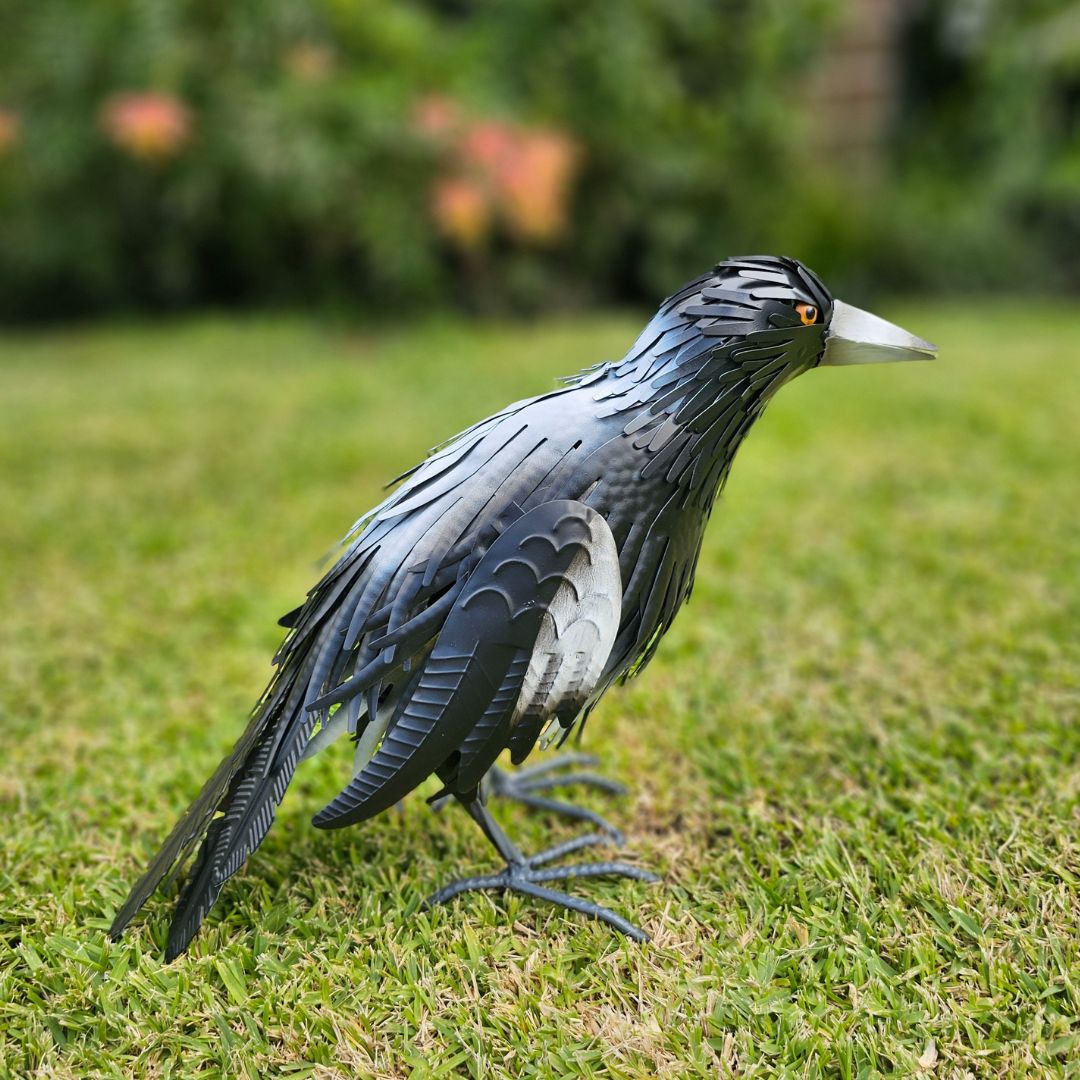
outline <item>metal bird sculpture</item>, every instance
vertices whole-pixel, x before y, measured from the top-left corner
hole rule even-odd
[[[282,624],[290,629],[275,660],[276,671],[237,744],[178,823],[116,917],[110,932],[115,939],[166,877],[175,876],[198,848],[176,906],[167,945],[168,960],[184,952],[222,889],[264,838],[300,760],[347,732],[356,744],[354,774],[341,793],[314,817],[315,826],[332,830],[363,821],[394,805],[434,773],[443,786],[436,797],[461,802],[496,849],[503,866],[494,874],[457,881],[429,898],[432,904],[472,889],[513,890],[590,915],[641,941],[647,935],[613,911],[547,885],[601,874],[656,880],[637,867],[617,862],[553,865],[559,858],[610,837],[593,832],[529,858],[501,830],[487,806],[488,789],[605,825],[596,815],[535,794],[559,782],[537,766],[510,777],[494,768],[504,750],[520,765],[546,729],[564,735],[583,719],[613,682],[641,672],[690,593],[706,523],[742,440],[779,387],[817,366],[933,358],[934,346],[872,315],[834,299],[818,277],[794,258],[731,258],[669,296],[622,360],[587,369],[553,392],[513,404],[456,436],[403,476],[394,492],[353,526],[334,565]]]

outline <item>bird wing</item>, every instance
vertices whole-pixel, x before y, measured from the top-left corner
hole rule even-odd
[[[465,431],[405,476],[403,485],[350,529],[342,554],[300,607],[283,618],[290,631],[275,659],[276,671],[242,736],[175,827],[117,915],[111,933],[116,938],[161,883],[185,875],[166,954],[173,957],[185,948],[226,881],[263,840],[302,755],[328,742],[341,730],[355,734],[362,752],[377,748],[406,691],[412,691],[446,618],[500,529],[522,515],[522,502],[540,502],[538,488],[566,470],[577,445],[566,408],[558,409],[554,400],[572,392],[570,388],[511,407]],[[558,414],[564,422],[557,431],[530,410],[534,405]],[[189,873],[183,871],[198,848]]]
[[[509,745],[516,761],[527,755],[545,722],[554,717],[568,727],[588,702],[604,668],[620,623],[622,584],[615,541],[607,522],[596,510],[572,499],[545,502],[521,516],[492,543],[456,598],[430,652],[399,699],[380,746],[346,788],[313,820],[318,827],[336,828],[363,820],[394,804],[435,771],[451,791],[468,797],[501,751]]]

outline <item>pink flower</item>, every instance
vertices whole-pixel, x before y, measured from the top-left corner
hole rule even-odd
[[[566,228],[569,191],[578,156],[576,145],[561,133],[549,131],[522,132],[511,154],[504,159],[496,176],[501,207],[510,229],[523,239],[541,243],[554,241]]]
[[[446,169],[433,190],[433,211],[443,233],[462,247],[475,248],[488,236],[497,218],[511,236],[524,243],[543,244],[554,242],[566,228],[571,187],[579,156],[577,146],[569,136],[557,131],[529,128],[497,120],[474,121],[463,127],[456,105],[446,99],[432,98],[423,103],[423,112],[417,114],[418,127],[427,132],[453,135],[447,144]]]
[[[171,95],[153,92],[119,94],[109,100],[102,111],[102,125],[107,135],[116,146],[138,159],[149,161],[162,161],[175,155],[189,139],[191,123],[189,111],[183,103]]]
[[[511,126],[498,121],[482,121],[471,125],[465,133],[458,148],[463,164],[489,177],[493,177],[504,167],[508,159],[514,155],[518,138],[516,130]]]
[[[490,230],[491,209],[488,195],[483,186],[467,178],[447,177],[437,181],[433,191],[433,212],[439,227],[449,239],[465,249],[475,249],[481,245]]]
[[[449,97],[433,94],[422,99],[415,104],[413,111],[413,120],[415,128],[419,133],[429,138],[438,139],[446,137],[459,127],[461,120],[461,112],[457,103]]]

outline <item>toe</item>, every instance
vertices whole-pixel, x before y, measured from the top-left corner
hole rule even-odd
[[[532,868],[542,865],[589,846],[611,844],[611,836],[604,834],[593,833],[577,837],[535,854],[526,860],[526,865]]]
[[[535,881],[569,880],[574,878],[615,876],[628,878],[648,883],[658,882],[660,878],[648,870],[621,862],[596,862],[549,868],[533,872],[530,876]]]

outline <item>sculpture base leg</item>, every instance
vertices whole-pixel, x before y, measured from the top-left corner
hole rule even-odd
[[[425,907],[443,903],[464,892],[480,890],[493,890],[515,892],[537,898],[602,921],[633,940],[643,942],[650,940],[647,933],[612,910],[570,894],[544,887],[546,883],[580,878],[619,876],[652,883],[660,880],[655,874],[625,863],[612,861],[553,866],[547,864],[583,848],[609,842],[609,837],[598,834],[590,834],[567,841],[530,857],[523,856],[498,825],[479,799],[464,805],[506,861],[506,867],[498,873],[461,879],[437,891],[425,901]]]
[[[560,787],[576,785],[592,787],[614,795],[623,795],[628,792],[624,785],[587,770],[598,762],[594,756],[580,753],[566,753],[510,773],[494,765],[485,778],[485,796],[512,800],[530,808],[586,822],[605,832],[620,846],[625,842],[624,834],[595,811],[541,794]],[[562,771],[578,768],[587,771]]]

